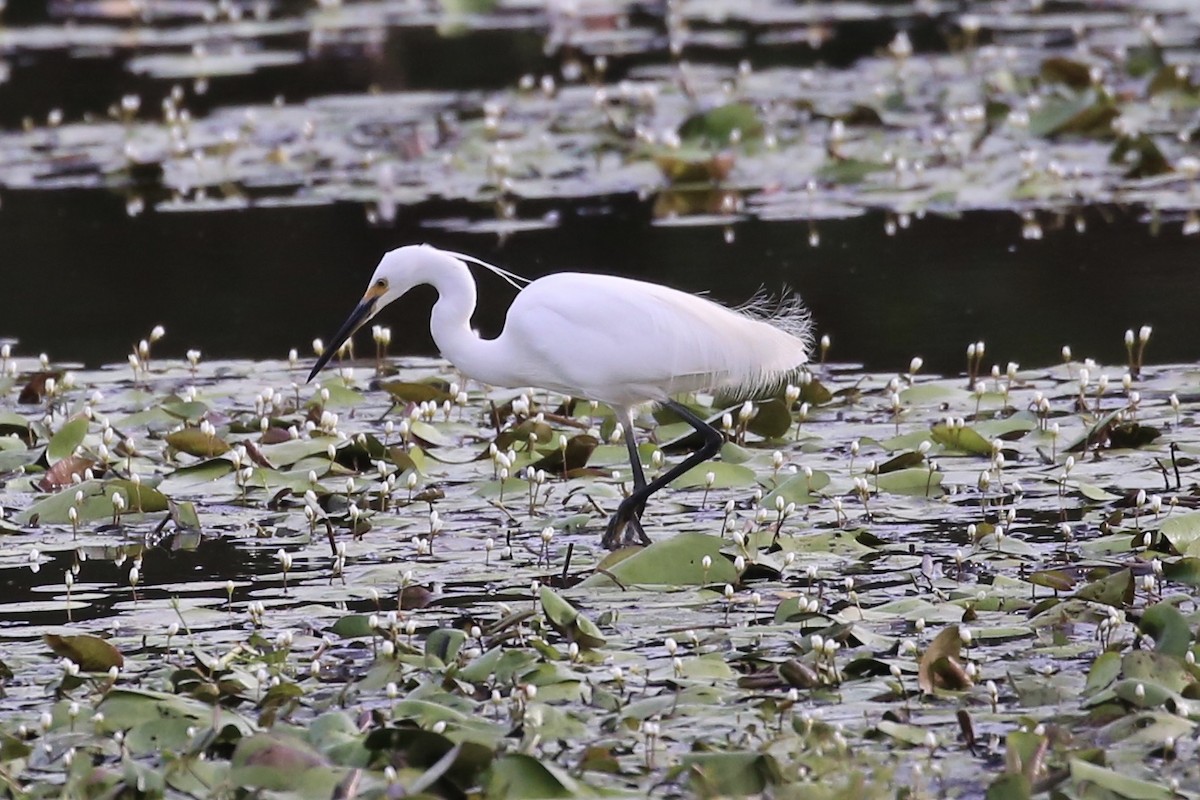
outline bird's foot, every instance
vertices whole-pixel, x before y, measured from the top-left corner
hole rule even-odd
[[[641,508],[633,509],[627,509],[623,503],[610,519],[602,540],[602,546],[610,550],[615,550],[624,546],[639,545],[650,545],[651,541],[644,531],[640,521]]]

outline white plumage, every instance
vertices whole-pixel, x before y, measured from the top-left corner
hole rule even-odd
[[[678,412],[681,407],[669,399],[674,395],[703,390],[732,389],[750,392],[782,383],[806,361],[810,342],[808,315],[795,298],[765,316],[762,302],[734,310],[707,299],[656,284],[606,275],[567,272],[548,275],[521,287],[508,312],[503,332],[493,340],[481,339],[471,329],[470,320],[476,306],[476,285],[464,261],[480,264],[519,287],[517,276],[473,258],[424,245],[401,247],[384,255],[362,300],[312,371],[312,378],[347,337],[389,303],[421,284],[431,284],[439,294],[430,316],[430,331],[443,356],[469,377],[486,384],[508,387],[534,387],[608,403],[623,416],[632,456],[632,408],[648,402],[666,403]],[[632,524],[641,540],[646,538],[636,523],[646,499],[662,483],[641,481],[641,465],[634,461],[635,493],[621,507],[614,518],[604,542],[613,547],[624,526]],[[702,431],[711,444],[716,431]]]

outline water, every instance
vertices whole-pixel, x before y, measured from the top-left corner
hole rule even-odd
[[[913,355],[921,355],[931,371],[962,370],[967,343],[982,339],[988,344],[988,364],[1015,361],[1028,366],[1055,363],[1062,345],[1070,344],[1075,354],[1118,364],[1124,356],[1122,332],[1145,323],[1155,327],[1149,360],[1160,362],[1195,360],[1199,348],[1188,323],[1196,302],[1194,244],[1173,228],[1155,236],[1133,211],[1089,211],[1086,235],[1067,224],[1036,242],[1021,239],[1019,218],[1011,213],[970,212],[957,219],[927,217],[888,237],[881,214],[819,223],[820,246],[809,246],[809,223],[748,221],[733,226],[734,242],[726,244],[720,227],[657,226],[646,202],[632,195],[589,204],[562,202],[559,226],[498,240],[494,235],[435,231],[421,223],[474,212],[432,203],[406,209],[392,227],[371,226],[359,205],[217,211],[195,214],[149,213],[130,219],[120,198],[101,191],[6,192],[0,214],[0,239],[4,244],[4,336],[19,338],[21,351],[95,364],[118,362],[157,322],[167,325],[168,336],[155,351],[177,356],[193,346],[209,357],[283,357],[292,346],[306,353],[312,337],[328,338],[360,295],[381,252],[404,243],[426,241],[492,261],[531,277],[562,270],[608,271],[659,281],[737,304],[760,288],[794,287],[810,306],[819,332],[833,337],[832,359],[865,363],[869,369],[904,369]],[[434,353],[426,322],[431,290],[395,304],[380,320],[393,328],[393,352]],[[512,293],[502,282],[484,278],[476,321],[486,336],[499,331]]]

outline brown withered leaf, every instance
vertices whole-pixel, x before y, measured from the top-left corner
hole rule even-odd
[[[84,472],[96,464],[94,460],[86,456],[76,454],[65,457],[56,462],[44,475],[38,486],[43,491],[50,492],[71,485],[75,476],[82,480]]]

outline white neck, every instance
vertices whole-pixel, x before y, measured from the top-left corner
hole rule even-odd
[[[438,293],[438,299],[433,307],[430,318],[430,332],[442,355],[467,376],[486,383],[495,383],[493,369],[499,364],[493,353],[495,346],[494,340],[483,340],[469,327],[477,302],[476,284],[468,268],[458,259],[446,256],[422,268],[416,276],[416,283],[429,283]]]

